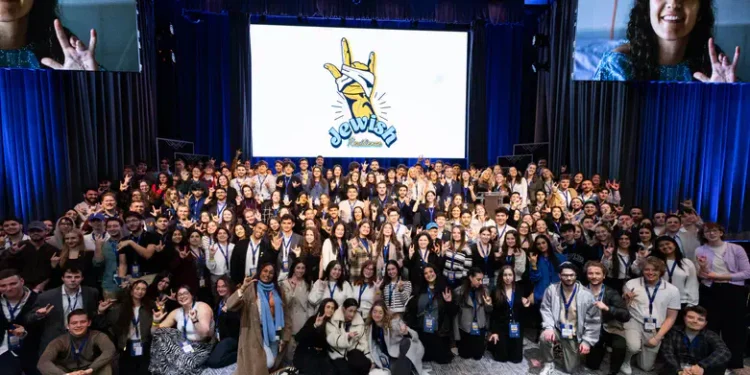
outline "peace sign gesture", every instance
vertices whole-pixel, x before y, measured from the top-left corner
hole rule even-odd
[[[736,47],[733,61],[730,61],[728,57],[723,53],[719,54],[717,53],[713,38],[710,38],[708,42],[708,49],[711,62],[712,72],[710,78],[701,72],[694,73],[693,77],[701,82],[722,83],[733,83],[737,81],[736,72],[738,62],[740,58],[740,46]]]
[[[492,302],[491,298],[488,294],[484,293],[483,295],[482,293],[483,302],[484,300],[485,305],[490,306],[492,306]]]
[[[321,313],[316,316],[316,319],[314,323],[314,327],[317,328],[321,326],[324,323],[325,315]]]
[[[443,292],[442,293],[443,299],[444,301],[449,303],[452,302],[452,294],[449,288],[446,287],[445,291]]]
[[[183,259],[187,258],[190,253],[190,251],[186,248],[182,249],[179,249],[178,252],[180,258]]]
[[[64,60],[62,64],[52,58],[46,57],[41,60],[41,63],[55,70],[76,70],[95,71],[99,70],[99,66],[95,58],[95,54],[97,42],[97,32],[93,29],[90,30],[90,39],[88,47],[74,35],[68,37],[59,19],[54,19],[54,27],[58,42],[64,54]]]

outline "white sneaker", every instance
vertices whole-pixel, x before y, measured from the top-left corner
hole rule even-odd
[[[555,367],[554,363],[550,362],[549,363],[545,363],[543,368],[540,373],[540,375],[552,375],[554,371]]]
[[[625,375],[632,375],[632,370],[631,366],[630,361],[625,361],[622,365],[620,369],[620,372]]]

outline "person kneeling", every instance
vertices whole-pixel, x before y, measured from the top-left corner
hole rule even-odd
[[[54,339],[45,349],[38,363],[38,368],[42,375],[107,375],[112,374],[111,362],[115,353],[115,346],[104,333],[89,329],[92,322],[84,309],[76,309],[69,314],[67,318],[69,332]]]
[[[661,348],[661,352],[666,363],[660,374],[665,375],[719,375],[724,374],[728,363],[731,357],[731,353],[726,345],[717,333],[706,329],[707,321],[707,310],[700,306],[690,306],[685,309],[684,322],[686,327],[674,326],[663,341]]]
[[[548,375],[554,371],[553,354],[553,343],[559,341],[563,351],[564,364],[566,372],[573,372],[578,366],[582,355],[588,354],[591,348],[599,339],[601,324],[600,310],[596,308],[594,298],[590,291],[576,281],[577,275],[576,266],[569,262],[564,262],[559,267],[560,282],[550,285],[544,293],[540,310],[542,316],[544,329],[540,342],[540,349],[545,363],[541,375]]]
[[[371,362],[368,358],[369,354],[369,350],[368,339],[364,336],[365,325],[361,315],[357,313],[358,305],[356,299],[348,298],[330,320],[326,325],[326,335],[329,346],[329,355],[333,363],[334,368],[339,375],[364,375],[368,374],[371,367]]]
[[[369,375],[383,374],[398,375],[411,375],[414,368],[417,374],[423,374],[422,361],[425,350],[419,339],[417,332],[408,328],[406,324],[398,318],[392,319],[382,299],[374,303],[370,311],[365,335],[369,340],[370,353],[369,357],[373,364],[373,368]]]

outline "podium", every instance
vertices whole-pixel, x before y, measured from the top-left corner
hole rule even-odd
[[[503,206],[503,200],[506,196],[500,192],[488,192],[483,194],[483,201],[487,215],[487,217],[494,219],[495,215],[495,210],[498,208]]]

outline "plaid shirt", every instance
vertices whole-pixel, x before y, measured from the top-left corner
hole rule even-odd
[[[683,328],[674,326],[665,338],[661,346],[661,352],[669,367],[680,369],[682,364],[688,363],[698,365],[704,369],[725,367],[730,359],[731,353],[721,338],[715,332],[704,329],[690,342]]]

